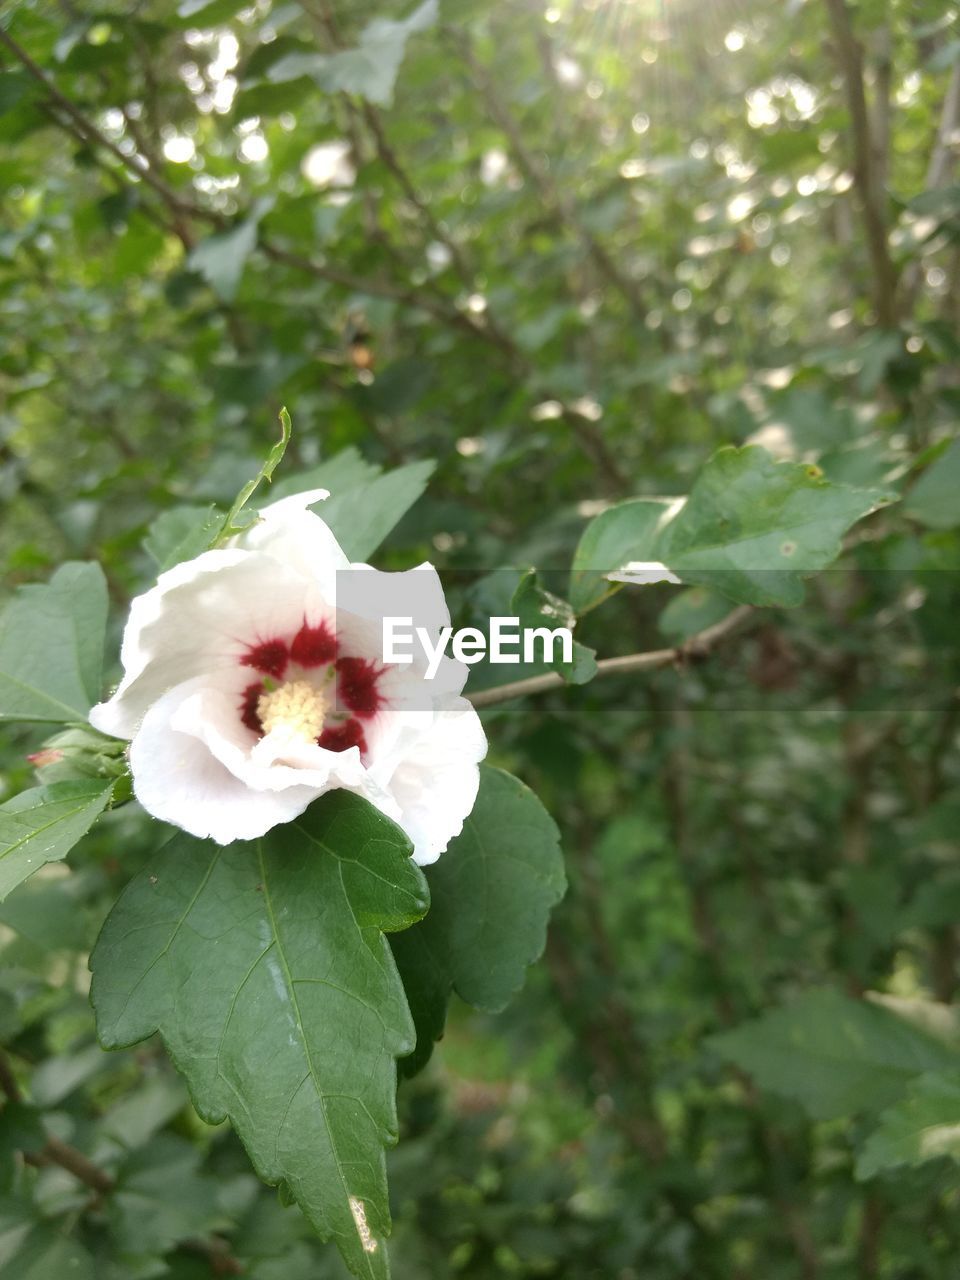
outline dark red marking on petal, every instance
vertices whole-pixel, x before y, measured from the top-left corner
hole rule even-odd
[[[252,646],[240,660],[242,665],[254,668],[264,674],[278,679],[283,677],[289,657],[286,643],[280,639],[267,640]]]
[[[337,653],[337,639],[325,621],[316,627],[311,627],[305,623],[295,637],[290,647],[290,657],[292,661],[308,669],[333,662]]]
[[[336,666],[338,681],[338,697],[345,706],[357,715],[366,718],[374,716],[384,700],[377,688],[377,681],[383,672],[376,669],[373,661],[357,657],[346,657],[338,659]]]
[[[240,710],[242,723],[249,729],[258,734],[262,735],[263,731],[262,723],[257,709],[259,700],[264,691],[262,683],[257,682],[248,686],[244,691]]]
[[[363,728],[358,720],[352,718],[340,724],[326,727],[317,739],[318,745],[328,750],[336,752],[344,751],[354,746],[358,746],[362,755],[367,749]]]

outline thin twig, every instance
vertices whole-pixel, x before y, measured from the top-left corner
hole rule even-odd
[[[854,33],[846,0],[825,0],[829,14],[850,117],[852,138],[852,163],[855,183],[860,200],[873,278],[873,300],[878,324],[884,328],[894,328],[897,320],[896,295],[897,277],[888,246],[885,210],[885,193],[879,181],[875,161],[876,157],[864,84],[862,49]]]
[[[603,659],[597,663],[596,678],[662,668],[706,657],[720,643],[736,630],[745,619],[753,613],[752,606],[739,606],[720,622],[698,633],[680,646]],[[519,697],[568,686],[561,675],[551,672],[466,695],[475,707],[490,706]]]
[[[112,1176],[92,1163],[81,1151],[55,1137],[49,1137],[43,1148],[37,1152],[24,1152],[24,1160],[28,1163],[39,1167],[54,1163],[69,1171],[83,1183],[99,1194],[109,1191],[115,1185]],[[0,1089],[13,1104],[23,1103],[23,1095],[6,1055],[0,1052]]]
[[[222,213],[183,197],[166,184],[150,167],[147,159],[138,152],[127,154],[98,128],[85,114],[58,89],[52,79],[9,34],[0,27],[0,41],[45,90],[51,102],[68,118],[58,122],[61,127],[108,152],[134,177],[150,187],[170,212],[169,229],[183,241],[183,219],[188,217],[205,222],[217,230],[228,230],[234,223]],[[413,306],[511,355],[514,351],[510,345],[505,348],[502,336],[463,312],[452,302],[445,302],[413,287],[377,278],[360,277],[321,261],[286,250],[260,234],[257,247],[268,257],[342,288]]]

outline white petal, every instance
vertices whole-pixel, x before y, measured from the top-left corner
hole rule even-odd
[[[251,644],[280,635],[295,634],[308,615],[313,622],[329,613],[314,583],[268,554],[234,549],[210,551],[161,575],[155,587],[133,600],[120,654],[126,674],[112,698],[92,709],[89,721],[101,731],[118,737],[132,737],[145,711],[169,689],[199,674],[240,670],[240,659]]]
[[[604,575],[608,580],[637,585],[647,585],[663,581],[681,585],[681,579],[660,562],[630,562],[618,570]]]
[[[280,790],[256,790],[232,772],[211,750],[204,738],[196,733],[201,705],[194,681],[169,691],[148,710],[131,744],[130,755],[135,795],[146,811],[201,838],[211,838],[222,844],[259,837],[278,824],[288,822],[303,812],[319,791],[310,785],[290,785]]]
[[[247,550],[264,552],[312,580],[326,599],[333,603],[336,598],[337,573],[349,568],[349,561],[331,530],[319,516],[306,509],[303,500],[326,494],[325,490],[313,490],[281,500],[264,509],[258,522],[234,540],[237,545]]]
[[[386,787],[401,810],[398,822],[414,843],[413,859],[422,866],[436,861],[452,839],[461,832],[464,821],[474,807],[479,783],[479,763],[486,754],[487,743],[479,717],[467,699],[451,698],[431,718],[430,724],[414,743],[407,746]]]
[[[329,490],[322,488],[316,488],[303,491],[271,503],[260,509],[260,518],[275,521],[282,521],[297,515],[318,502],[324,500],[330,496]]]
[[[429,708],[438,698],[461,691],[469,673],[468,666],[445,655],[433,679],[425,681],[428,662],[415,629],[420,628],[428,634],[432,648],[437,645],[441,629],[450,625],[450,617],[439,576],[431,564],[426,562],[410,570],[399,572],[381,572],[366,565],[354,564],[337,575],[337,596],[338,632],[343,638],[345,650],[383,662],[383,619],[388,617],[410,619],[402,631],[415,637],[406,650],[412,653],[412,663],[390,664],[391,680],[401,681],[394,691],[409,705]]]

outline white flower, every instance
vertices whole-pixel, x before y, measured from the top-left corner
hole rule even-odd
[[[199,837],[209,837],[222,844],[254,838],[298,816],[317,797],[340,786],[365,797],[407,831],[418,863],[433,862],[459,832],[475,801],[486,740],[476,711],[461,695],[467,666],[445,658],[434,681],[423,680],[425,659],[404,666],[382,664],[382,616],[405,616],[436,637],[450,619],[437,573],[428,563],[403,573],[380,573],[365,565],[351,565],[326,523],[306,508],[328,494],[317,489],[266,507],[257,523],[222,549],[209,551],[160,575],[156,587],[133,600],[120,651],[125,676],[111,699],[92,709],[89,721],[104,733],[131,740],[130,759],[135,795],[148,812]]]

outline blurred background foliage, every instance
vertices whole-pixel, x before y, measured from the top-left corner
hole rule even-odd
[[[960,1254],[956,1165],[960,1121],[958,1035],[950,1013],[958,978],[957,596],[960,372],[960,22],[944,0],[555,0],[464,0],[144,1],[13,0],[0,13],[0,429],[1,557],[9,584],[44,578],[61,558],[102,560],[120,624],[126,600],[156,572],[140,543],[151,521],[172,505],[228,502],[273,441],[278,406],[289,404],[296,428],[284,475],[353,449],[379,467],[436,458],[429,488],[380,553],[386,568],[430,557],[444,572],[460,625],[501,596],[500,565],[565,571],[586,520],[617,496],[682,494],[716,445],[749,441],[820,466],[830,479],[897,489],[905,500],[854,532],[839,567],[814,582],[801,609],[766,613],[706,662],[557,693],[487,712],[493,757],[536,788],[563,831],[571,883],[543,960],[508,1013],[494,1019],[457,1007],[429,1069],[401,1088],[402,1144],[391,1159],[395,1276],[667,1278],[955,1278]],[[0,1260],[10,1278],[342,1277],[341,1263],[254,1175],[234,1136],[201,1124],[158,1044],[107,1056],[95,1045],[85,958],[112,900],[158,838],[131,806],[112,813],[64,868],[28,882],[0,907],[0,1029],[6,1102],[0,1120]],[[620,595],[584,619],[577,634],[604,656],[662,645],[694,630],[710,600],[656,587]],[[879,991],[916,1020],[938,1005],[936,1036],[902,1050],[825,987],[853,998]],[[27,784],[38,735],[22,731],[4,744],[4,796]],[[750,1028],[786,1009],[779,1052],[757,1053]],[[58,1141],[86,1154],[92,1167],[64,1168]]]

